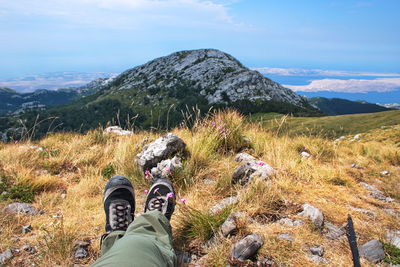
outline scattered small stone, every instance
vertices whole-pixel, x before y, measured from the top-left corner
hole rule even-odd
[[[334,140],[334,142],[337,142],[345,139],[345,136],[340,136],[340,137]]]
[[[359,250],[360,256],[364,257],[365,258],[369,261],[373,263],[377,263],[384,259],[385,255],[384,249],[382,244],[380,241],[376,240],[371,240],[360,247]]]
[[[326,259],[317,255],[313,255],[309,256],[309,258],[312,262],[317,263],[325,263],[329,262],[328,259]]]
[[[260,259],[256,262],[256,266],[259,267],[265,267],[276,266],[276,264],[272,259],[266,258],[262,258]]]
[[[227,207],[231,205],[235,205],[238,201],[238,197],[236,196],[232,196],[223,199],[218,203],[211,208],[210,211],[211,214],[216,214],[220,212]]]
[[[64,193],[63,193],[59,196],[63,199],[67,198],[66,197],[66,194]]]
[[[248,183],[249,181],[255,177],[259,177],[261,179],[266,179],[271,176],[275,173],[275,171],[271,166],[264,162],[260,161],[249,161],[239,166],[235,171],[232,176],[232,183],[234,184],[239,183],[240,185],[244,185]]]
[[[237,228],[237,221],[241,218],[245,218],[245,214],[242,212],[234,212],[233,214],[232,212],[221,226],[221,232],[224,237],[226,237],[234,232]]]
[[[59,219],[63,218],[63,215],[61,214],[56,214],[51,217],[54,219]]]
[[[338,227],[328,222],[325,222],[324,225],[324,229],[323,231],[328,239],[335,240],[337,240],[346,234],[346,232],[344,229],[344,227]]]
[[[365,209],[352,207],[353,206],[348,206],[349,209],[355,211],[363,213],[373,217],[376,217],[377,216],[375,212]]]
[[[145,171],[157,166],[158,163],[168,158],[185,149],[186,145],[179,137],[171,133],[168,133],[152,142],[144,147],[141,153],[137,154],[136,159],[137,163],[142,170]]]
[[[0,255],[0,264],[5,264],[6,262],[7,261],[13,257],[12,251],[9,249],[6,250],[2,253]]]
[[[349,140],[351,141],[355,141],[360,139],[361,135],[362,134],[357,134],[351,139]]]
[[[45,170],[36,170],[35,173],[37,176],[49,174],[49,171]]]
[[[22,229],[22,233],[25,234],[26,234],[32,231],[33,229],[31,225],[25,225],[27,226],[23,226]]]
[[[238,153],[235,157],[235,161],[238,162],[244,162],[255,161],[256,159],[256,158],[246,153]]]
[[[37,253],[37,252],[36,248],[28,244],[24,244],[26,245],[23,245],[21,249],[27,252],[29,252],[29,254],[33,254]]]
[[[176,251],[177,260],[178,262],[178,266],[182,266],[183,265],[191,262],[192,260],[192,255],[189,254],[191,253],[184,251]]]
[[[380,172],[381,175],[386,176],[390,174],[389,171],[385,171],[387,170]]]
[[[296,220],[298,219],[294,220],[289,218],[283,218],[278,221],[280,224],[292,227],[303,225],[305,223],[301,220]]]
[[[234,259],[245,260],[253,256],[257,251],[263,244],[263,242],[260,236],[256,234],[250,234],[236,243],[233,248],[231,253],[231,257]]]
[[[78,247],[75,252],[74,257],[76,259],[82,259],[88,257],[89,254],[86,249],[82,247]]]
[[[157,164],[157,166],[151,169],[151,173],[154,179],[168,177],[175,169],[182,168],[183,166],[179,158],[175,156],[171,159],[168,159],[164,160]]]
[[[316,255],[320,257],[322,257],[324,253],[324,248],[322,246],[318,245],[319,246],[314,246],[310,247],[310,252],[312,255]]]
[[[90,244],[90,242],[82,240],[77,240],[79,241],[75,241],[74,246],[76,247],[80,247],[85,248],[89,246]]]
[[[108,133],[116,134],[117,135],[122,136],[129,135],[133,135],[134,133],[132,131],[124,130],[120,127],[118,126],[109,126],[111,127],[107,127],[103,132],[107,134]]]
[[[387,234],[386,239],[387,237],[387,239],[390,243],[391,244],[395,246],[400,249],[400,231],[389,231]]]
[[[310,158],[311,156],[311,154],[307,153],[309,152],[304,151],[300,153],[300,156],[304,158]]]
[[[387,214],[395,216],[400,217],[400,213],[395,211],[392,209],[384,209],[384,210]]]
[[[306,217],[311,221],[318,227],[322,227],[324,224],[324,216],[322,212],[318,209],[311,205],[307,203],[306,203],[302,205],[303,211],[297,215],[301,216]]]
[[[18,237],[13,237],[9,239],[13,242],[17,242],[20,241],[20,238]]]
[[[31,205],[27,203],[22,203],[16,202],[11,204],[10,204],[5,207],[5,211],[10,213],[13,214],[34,215],[32,216],[36,215],[41,214],[44,212],[40,211]]]
[[[42,151],[45,150],[41,147],[33,145],[29,146],[19,146],[19,148],[26,149],[30,149],[38,151]]]
[[[291,242],[295,240],[294,239],[292,235],[287,233],[280,233],[282,234],[278,234],[277,237],[279,239],[289,241]]]
[[[214,180],[210,179],[203,179],[203,184],[208,185],[214,184],[216,182]]]
[[[359,165],[354,163],[350,165],[351,168],[358,169],[362,169],[364,168]]]
[[[379,190],[374,187],[376,186],[370,185],[364,182],[360,182],[361,187],[362,186],[370,192],[370,196],[378,200],[386,202],[391,202],[395,201],[390,197],[387,197]]]

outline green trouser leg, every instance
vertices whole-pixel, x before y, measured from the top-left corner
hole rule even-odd
[[[172,247],[172,237],[171,228],[168,220],[160,211],[150,211],[140,216],[131,223],[125,233],[122,231],[116,231],[111,233],[103,239],[101,250],[102,255],[91,267],[109,266],[126,267],[167,266],[176,266],[177,258],[174,250]]]

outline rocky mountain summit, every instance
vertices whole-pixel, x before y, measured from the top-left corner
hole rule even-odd
[[[179,94],[176,90],[181,87],[188,87],[206,98],[209,104],[226,103],[242,100],[257,101],[255,100],[285,102],[301,107],[306,106],[307,101],[292,91],[265,77],[257,71],[251,70],[245,67],[236,59],[230,55],[221,51],[213,49],[199,49],[201,50],[180,51],[167,56],[155,59],[145,64],[126,71],[117,77],[107,90],[113,91],[135,89],[149,93],[148,97],[153,98],[158,98],[157,94],[163,91],[169,92],[169,96]]]

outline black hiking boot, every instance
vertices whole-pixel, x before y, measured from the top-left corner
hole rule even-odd
[[[169,179],[163,178],[158,178],[154,183],[150,189],[147,196],[144,212],[155,210],[158,210],[167,217],[168,220],[170,220],[175,208],[175,201],[176,199],[173,187]]]
[[[122,176],[115,176],[110,179],[105,187],[105,189],[103,197],[105,214],[106,214],[106,222],[105,229],[107,233],[117,230],[121,230],[125,231],[134,218],[135,204],[135,200],[134,189],[130,181],[126,178]]]

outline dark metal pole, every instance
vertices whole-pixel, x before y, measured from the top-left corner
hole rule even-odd
[[[346,228],[346,234],[348,239],[352,254],[353,259],[354,267],[361,267],[360,263],[360,259],[357,244],[356,235],[352,219],[350,215],[348,215],[348,222]]]

